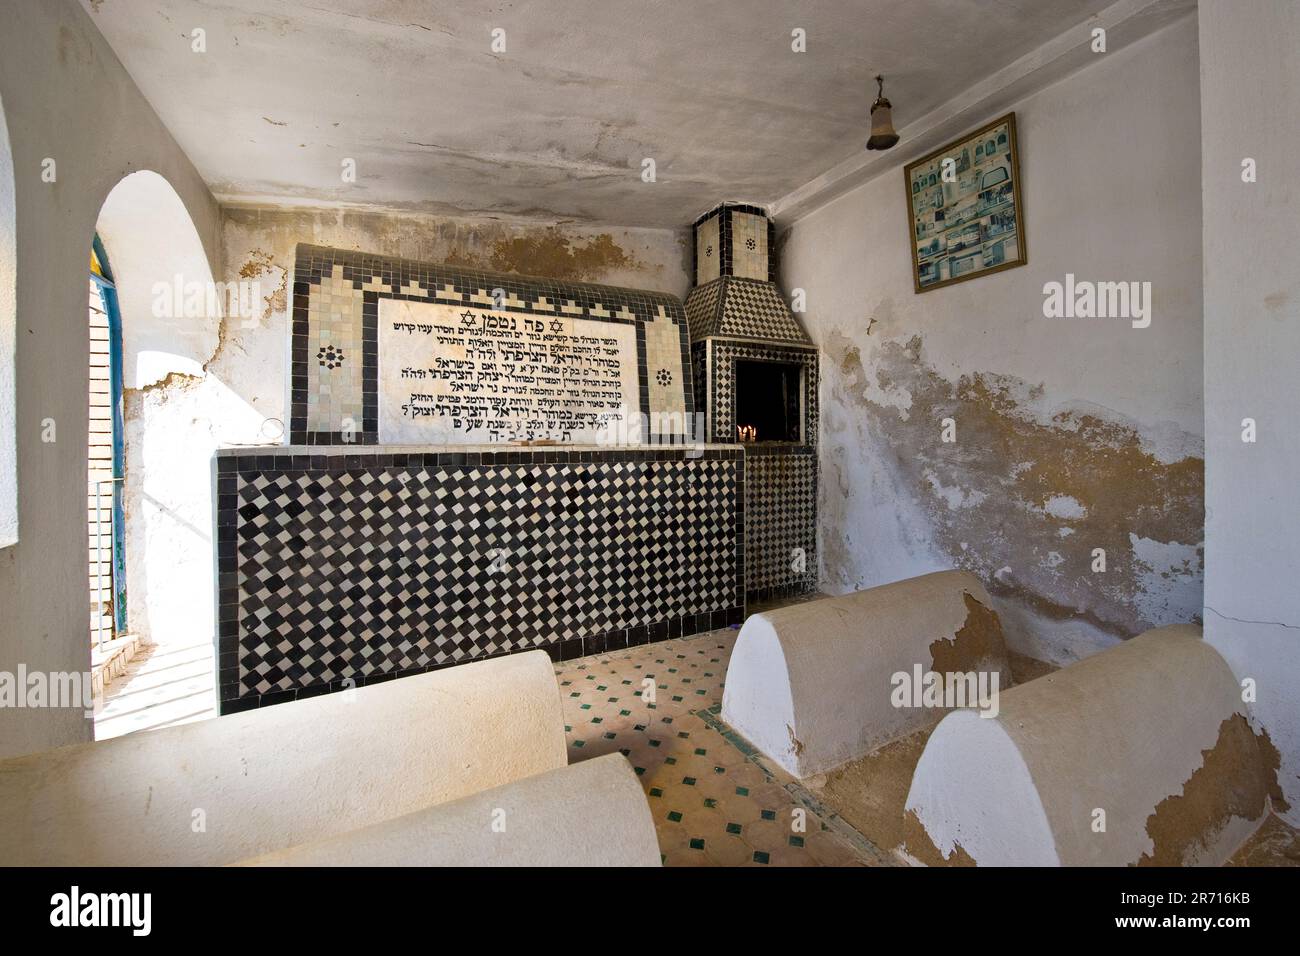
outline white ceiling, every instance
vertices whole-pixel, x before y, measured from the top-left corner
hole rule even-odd
[[[525,0],[314,0],[166,0],[82,0],[92,18],[220,200],[264,203],[358,204],[443,214],[535,218],[633,226],[682,227],[722,198],[770,204],[864,149],[876,72],[883,72],[899,128],[952,99],[972,85],[1107,6],[1112,0]],[[356,159],[357,183],[346,186],[339,177],[343,158]],[[806,30],[807,53],[791,52],[791,30]],[[655,159],[658,182],[641,182],[642,159]],[[506,30],[506,53],[491,52],[491,30]],[[191,30],[206,31],[206,53],[191,52]]]

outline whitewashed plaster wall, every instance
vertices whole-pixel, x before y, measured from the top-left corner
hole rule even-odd
[[[1300,58],[1300,5],[1278,0],[1243,5],[1229,0],[1200,0],[1205,322],[1205,412],[1207,452],[1205,637],[1223,653],[1240,678],[1251,678],[1258,686],[1252,712],[1281,754],[1280,776],[1292,824],[1300,824],[1300,589],[1300,509],[1297,504],[1300,446],[1296,440],[1300,390],[1296,359],[1300,352],[1300,274],[1294,244],[1297,209],[1297,158],[1300,148]],[[1258,440],[1243,443],[1243,419],[1255,419]],[[1243,182],[1243,160],[1255,160],[1256,182]]]
[[[0,39],[0,88],[13,156],[19,270],[17,278],[16,416],[20,539],[17,544],[0,550],[0,670],[15,672],[21,663],[30,671],[81,672],[89,668],[90,644],[86,563],[87,318],[86,305],[89,248],[101,207],[110,190],[128,173],[150,168],[172,184],[192,219],[210,262],[216,263],[220,214],[210,192],[81,7],[71,0],[6,5]],[[91,722],[76,708],[6,708],[0,712],[0,757],[91,739]],[[43,181],[42,163],[55,160],[56,181]],[[56,441],[45,441],[47,420],[54,421]]]
[[[831,593],[859,589],[955,565],[978,572],[997,600],[1011,645],[1065,663],[1156,624],[1193,621],[1201,608],[1202,462],[1200,140],[1195,16],[1186,17],[1016,103],[1028,265],[918,295],[914,292],[904,182],[899,165],[792,223],[781,240],[782,288],[807,290],[806,328],[822,350],[820,550],[822,587]],[[1151,281],[1155,311],[1149,328],[1135,329],[1125,319],[1047,319],[1042,313],[1044,282],[1065,280],[1067,272],[1089,280]],[[941,418],[957,420],[957,443],[940,443]],[[1092,573],[1092,550],[1107,550],[1107,572]]]

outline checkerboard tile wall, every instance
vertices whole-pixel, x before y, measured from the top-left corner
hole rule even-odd
[[[640,413],[661,428],[649,430],[650,443],[679,443],[686,437],[694,410],[689,358],[689,329],[682,303],[672,294],[471,270],[302,244],[296,251],[291,346],[290,444],[375,444],[378,440],[378,303],[381,298],[494,308],[494,290],[501,290],[501,310],[512,314],[574,317],[636,326]]]
[[[784,598],[815,591],[817,580],[816,533],[817,459],[812,448],[776,452],[755,447],[747,449],[745,461],[747,602],[752,603]]]
[[[465,446],[473,450],[399,453],[390,449],[285,449],[272,453],[218,452],[219,680],[222,713],[517,651],[542,647],[557,661],[614,648],[648,643],[740,622],[744,598],[744,482],[740,448],[705,448],[702,453],[663,449],[513,450]]]
[[[746,504],[745,512],[747,600],[753,602],[810,593],[817,586],[816,536],[818,399],[818,364],[816,351],[710,338],[693,342],[692,353],[697,407],[705,409],[709,440],[717,440],[734,433],[734,388],[736,360],[752,359],[799,364],[802,368],[805,443],[795,445],[756,443],[745,448]]]
[[[689,292],[685,304],[693,343],[711,337],[747,339],[798,346],[812,345],[810,340],[796,319],[774,283],[731,277],[722,277],[702,286],[697,286]]]

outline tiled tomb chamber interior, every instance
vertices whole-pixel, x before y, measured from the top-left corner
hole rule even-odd
[[[560,661],[739,623],[749,600],[809,592],[815,584],[816,353],[772,282],[771,227],[760,209],[723,206],[713,214],[720,260],[715,278],[683,304],[672,295],[458,269],[300,244],[293,299],[290,447],[222,450],[216,458],[220,710],[225,713],[538,647]],[[780,363],[793,371],[792,441],[734,441],[736,361]],[[622,424],[615,442],[592,444],[607,426]]]

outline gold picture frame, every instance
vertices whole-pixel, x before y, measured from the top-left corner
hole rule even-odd
[[[1027,258],[1015,117],[1013,111],[904,167],[915,293],[921,293],[1027,264]]]

